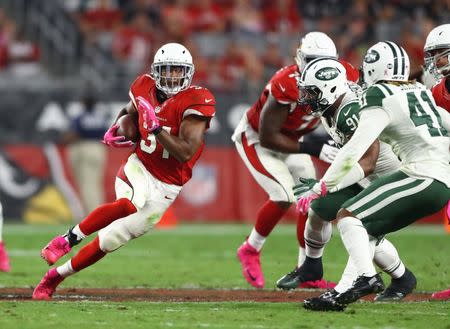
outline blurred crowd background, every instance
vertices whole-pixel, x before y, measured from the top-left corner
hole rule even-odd
[[[102,76],[91,79],[97,87],[100,79],[109,80],[108,86],[115,86],[112,79],[125,89],[137,74],[148,71],[154,52],[164,43],[171,41],[183,43],[192,52],[196,69],[195,82],[221,92],[244,92],[254,97],[270,76],[280,67],[291,64],[294,52],[302,36],[309,31],[318,30],[329,34],[336,43],[340,57],[358,67],[367,48],[377,41],[387,39],[399,42],[407,51],[411,58],[413,70],[417,70],[423,63],[423,45],[427,34],[436,25],[449,22],[450,16],[450,0],[382,0],[376,1],[356,0],[165,0],[57,0],[53,1],[40,1],[43,7],[57,7],[47,11],[65,11],[58,14],[66,20],[66,25],[75,24],[75,33],[80,33],[70,47],[76,47],[69,53],[58,56],[78,56],[77,65],[86,55],[99,54],[90,65],[107,66],[116,77]],[[42,61],[42,48],[49,47],[44,38],[64,38],[63,32],[58,36],[57,28],[69,30],[68,26],[48,26],[49,31],[41,27],[39,33],[33,25],[17,22],[2,9],[0,13],[0,76],[11,75],[28,78],[32,75],[44,75],[53,69],[47,67],[55,62]],[[0,2],[16,2],[11,7],[20,8],[20,0]],[[59,69],[62,74],[67,73],[65,69]],[[33,16],[40,15],[29,10]],[[50,36],[41,36],[46,33]]]
[[[164,0],[0,0],[0,197],[6,217],[33,222],[77,220],[100,203],[114,199],[114,179],[116,170],[131,150],[105,147],[100,141],[119,110],[128,102],[128,88],[137,75],[148,72],[155,51],[165,42],[183,43],[192,53],[196,71],[193,82],[212,90],[216,98],[216,115],[206,136],[207,146],[194,170],[193,178],[184,188],[174,207],[181,219],[251,219],[266,197],[242,163],[230,138],[243,113],[257,100],[265,84],[279,68],[294,63],[293,57],[303,35],[314,30],[325,32],[335,41],[340,57],[359,67],[366,50],[374,43],[386,39],[398,42],[406,49],[411,59],[413,71],[420,71],[423,63],[423,45],[430,30],[437,25],[450,22],[450,0]],[[318,129],[312,133],[318,137],[327,133]],[[316,171],[325,170],[317,162]]]

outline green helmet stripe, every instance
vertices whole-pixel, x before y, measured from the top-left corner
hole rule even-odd
[[[398,57],[397,52],[393,45],[389,41],[385,41],[385,42],[389,47],[391,50],[393,54],[394,60],[394,67],[393,74],[396,75],[398,74]]]

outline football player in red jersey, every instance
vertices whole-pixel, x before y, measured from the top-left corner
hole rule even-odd
[[[315,142],[306,135],[318,127],[321,119],[311,116],[308,110],[297,103],[299,97],[297,83],[300,71],[308,62],[317,57],[337,58],[336,48],[332,40],[323,32],[312,32],[305,35],[299,47],[295,58],[296,64],[280,69],[267,84],[257,102],[245,113],[235,131],[232,138],[241,157],[254,178],[270,197],[258,212],[255,225],[246,241],[239,247],[237,254],[242,266],[242,272],[246,280],[256,288],[264,288],[264,278],[260,262],[260,252],[268,236],[295,200],[292,189],[299,177],[308,178],[316,178],[315,170],[310,155],[314,155],[327,162],[332,162],[337,149],[327,144]],[[300,214],[297,223],[297,237],[300,244],[298,266],[302,264],[305,258],[304,247],[304,232],[307,215]],[[330,287],[324,279],[303,283],[302,287],[321,288]],[[348,78],[357,81],[360,73],[348,63],[342,61],[347,70]]]
[[[156,52],[150,75],[145,74],[137,78],[130,87],[129,94],[131,101],[119,113],[117,118],[128,113],[138,113],[140,137],[133,152],[118,172],[115,185],[117,200],[100,206],[64,235],[56,237],[42,250],[41,256],[51,265],[68,252],[85,237],[99,230],[98,236],[64,264],[48,271],[33,292],[33,299],[49,300],[57,286],[67,277],[95,263],[107,254],[121,247],[129,241],[142,235],[152,228],[160,219],[165,210],[173,203],[185,183],[191,178],[192,170],[204,147],[204,135],[215,112],[215,98],[206,88],[190,86],[194,72],[194,67],[190,53],[184,46],[176,43],[167,43]],[[115,134],[118,127],[115,123],[105,134],[104,143],[114,147],[132,146],[132,143]]]
[[[431,76],[436,81],[441,80],[431,88],[432,93],[437,105],[443,108],[450,113],[450,24],[445,24],[435,27],[429,34],[426,40],[424,48],[425,58],[425,68],[424,77]],[[450,299],[450,289],[433,293],[432,298],[439,300],[446,300]],[[448,202],[447,209],[448,218],[450,218],[450,201]]]

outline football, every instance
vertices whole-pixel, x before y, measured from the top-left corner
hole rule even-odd
[[[119,127],[117,131],[117,135],[119,136],[123,136],[128,140],[133,142],[137,141],[139,137],[138,120],[138,114],[136,113],[134,114],[126,114],[120,117],[117,123]]]

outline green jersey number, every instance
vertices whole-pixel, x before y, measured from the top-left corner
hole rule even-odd
[[[421,100],[419,100],[414,92],[407,93],[407,97],[410,114],[410,117],[416,127],[423,125],[427,125],[429,133],[433,137],[444,136],[448,136],[448,133],[446,129],[442,127],[442,121],[440,116],[437,110],[427,94],[426,91],[421,91],[420,96]]]

